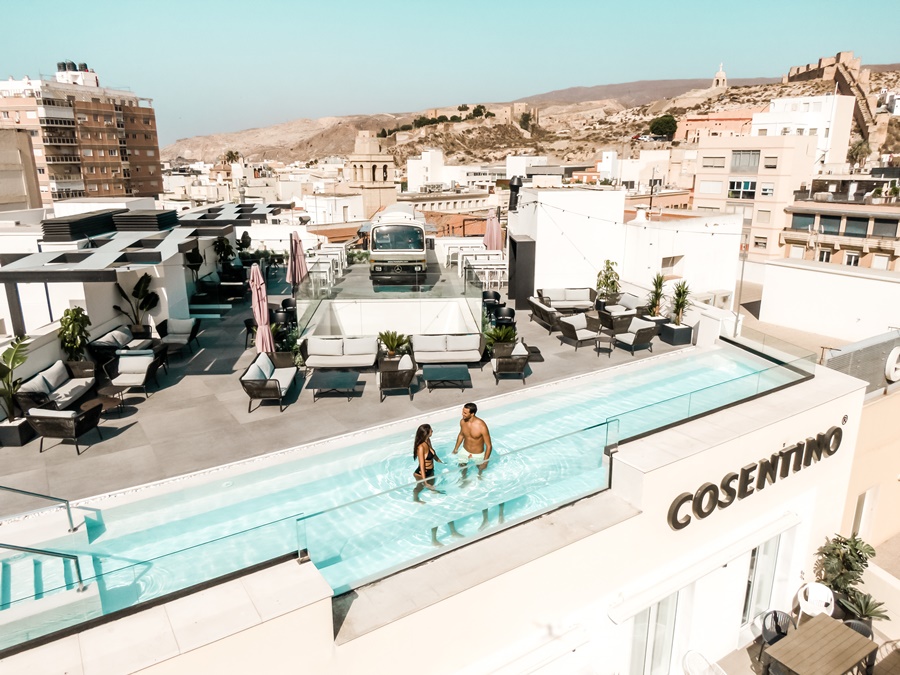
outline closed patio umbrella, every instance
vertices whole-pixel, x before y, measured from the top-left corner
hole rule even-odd
[[[501,226],[496,211],[492,209],[488,216],[485,233],[483,240],[486,250],[503,250],[503,246]]]
[[[258,353],[275,351],[274,339],[270,327],[266,283],[258,264],[252,265],[249,284],[251,289],[252,311],[258,326],[255,344]]]
[[[308,273],[304,249],[296,231],[292,231],[290,238],[290,261],[287,272],[286,281],[293,287],[297,287]]]

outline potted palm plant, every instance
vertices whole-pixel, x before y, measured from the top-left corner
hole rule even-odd
[[[127,309],[115,304],[114,309],[127,317],[131,322],[131,330],[134,335],[149,335],[150,327],[143,323],[147,314],[158,306],[160,298],[156,292],[150,290],[151,276],[146,272],[135,285],[130,294],[125,291],[119,283],[114,284],[120,296],[128,303]]]
[[[659,335],[661,340],[671,345],[683,345],[690,344],[692,340],[692,326],[683,324],[684,313],[691,305],[690,298],[691,292],[686,281],[683,280],[674,286],[671,304],[671,322],[662,324]]]
[[[817,556],[814,566],[816,580],[831,589],[840,604],[844,602],[859,583],[865,570],[868,566],[868,560],[875,556],[875,549],[857,536],[846,537],[836,534],[817,549]]]
[[[657,273],[652,280],[652,288],[648,295],[648,315],[643,316],[642,318],[657,324],[657,335],[660,330],[660,326],[669,320],[661,314],[666,298],[664,292],[665,278],[661,273]]]
[[[506,357],[511,356],[512,352],[515,347],[517,338],[517,334],[515,326],[509,325],[502,325],[490,328],[484,332],[485,338],[485,343],[494,358]]]
[[[224,270],[225,266],[235,257],[234,249],[231,244],[228,238],[223,236],[218,236],[213,243],[213,248],[217,258],[220,268]]]
[[[17,409],[14,397],[22,382],[21,378],[15,378],[15,370],[26,363],[28,356],[29,337],[25,336],[17,336],[0,355],[0,401],[2,405],[3,419],[0,423],[0,445],[11,447],[18,447],[24,445],[34,436],[34,432],[24,419],[17,419]]]
[[[598,273],[596,286],[598,294],[598,309],[602,309],[606,304],[613,304],[617,301],[620,290],[620,278],[615,269],[616,263],[607,259],[604,264],[604,268]]]
[[[409,338],[404,334],[394,331],[381,331],[377,337],[387,352],[388,358],[395,358],[400,354],[404,353],[409,344]]]
[[[874,620],[890,620],[886,610],[882,608],[885,603],[874,600],[871,594],[865,593],[855,589],[850,589],[846,596],[839,598],[839,602],[850,616],[852,618],[862,622],[871,628]]]

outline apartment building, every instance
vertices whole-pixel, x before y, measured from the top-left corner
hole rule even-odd
[[[712,137],[701,139],[698,148],[699,159],[695,183],[694,208],[700,211],[742,214],[748,262],[745,279],[757,283],[762,283],[762,266],[766,261],[784,258],[783,244],[780,235],[787,225],[786,209],[793,201],[795,190],[811,181],[817,162],[817,137],[796,136],[772,136]]]
[[[900,203],[871,203],[892,198],[872,198],[868,196],[859,200],[846,199],[844,194],[814,192],[812,196],[802,195],[785,209],[787,217],[785,227],[780,236],[786,258],[818,261],[824,263],[881,270],[899,271],[900,241],[897,234],[900,229]],[[824,200],[822,194],[830,198]]]
[[[55,200],[77,197],[155,196],[163,191],[156,121],[151,99],[138,96],[129,91],[100,87],[98,76],[83,63],[58,62],[55,80],[25,78],[0,82],[0,128],[26,129],[31,138],[40,193],[44,205],[49,206]]]
[[[24,130],[9,130],[0,130],[0,212],[40,208],[41,204],[31,140],[29,134]]]
[[[847,148],[849,141],[855,102],[855,97],[828,95],[774,99],[770,104],[767,111],[753,114],[750,135],[755,136],[767,136],[784,135],[813,136],[817,138],[817,162],[823,165],[841,166],[845,163]]]

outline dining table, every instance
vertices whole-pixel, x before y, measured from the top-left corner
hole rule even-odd
[[[823,613],[815,616],[801,625],[797,630],[789,631],[787,636],[765,649],[765,654],[773,661],[777,662],[796,675],[842,675],[852,669],[870,656],[878,647],[877,643],[828,615]]]

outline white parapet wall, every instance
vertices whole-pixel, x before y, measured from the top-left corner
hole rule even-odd
[[[900,276],[893,272],[797,260],[785,260],[767,263],[759,318],[763,322],[853,342],[887,332],[893,327],[900,326]]]
[[[338,300],[322,304],[311,322],[311,332],[316,335],[376,335],[382,331],[391,330],[406,334],[463,334],[480,332],[480,326],[465,299],[452,300],[440,299],[405,300],[360,299],[356,300]]]

